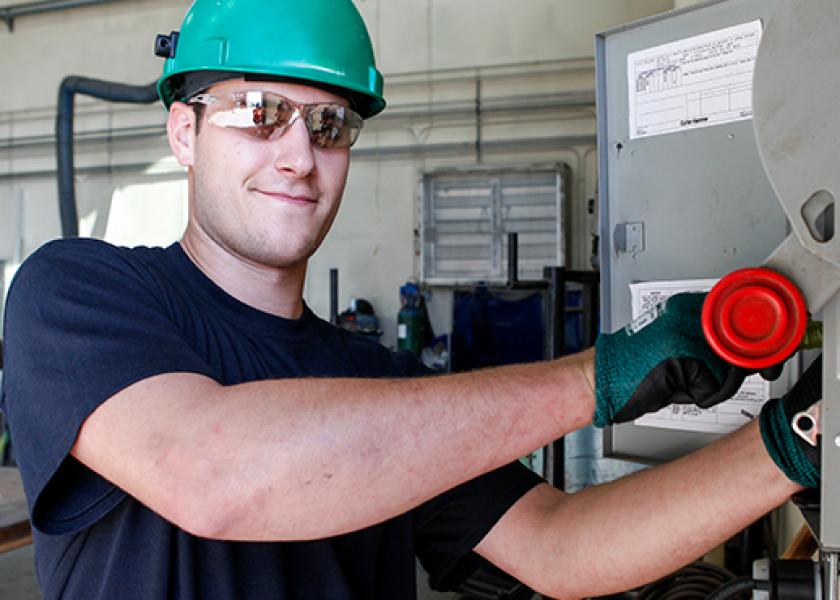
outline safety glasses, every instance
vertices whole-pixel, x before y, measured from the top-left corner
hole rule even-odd
[[[330,149],[349,148],[355,143],[364,124],[362,117],[350,108],[337,103],[301,104],[269,91],[251,90],[218,95],[208,94],[198,94],[187,102],[205,104],[208,108],[208,122],[220,127],[236,129],[256,139],[270,141],[278,140],[298,118],[304,119],[311,143],[319,148]]]

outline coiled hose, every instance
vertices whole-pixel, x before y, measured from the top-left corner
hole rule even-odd
[[[713,564],[697,561],[658,581],[641,588],[636,596],[635,600],[713,600],[747,598],[744,592],[752,589],[752,579],[748,579],[749,587],[740,587],[736,589],[728,587],[736,582],[743,584],[748,580],[739,580],[728,570]]]
[[[707,597],[707,600],[727,600],[735,597],[744,592],[749,592],[753,591],[755,584],[754,580],[749,577],[742,577],[726,583],[722,585]]]

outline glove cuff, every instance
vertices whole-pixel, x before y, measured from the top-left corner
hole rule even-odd
[[[610,391],[619,385],[618,373],[614,373],[614,365],[618,364],[617,357],[613,356],[612,347],[605,342],[606,337],[602,334],[596,339],[595,350],[595,407],[593,421],[594,427],[603,428],[612,424],[614,416],[614,403],[610,397]],[[623,331],[614,335],[624,335]]]
[[[802,446],[805,442],[799,439],[793,431],[789,419],[785,411],[782,399],[778,398],[769,401],[765,404],[760,414],[759,423],[761,435],[766,448],[771,457],[776,464],[789,479],[805,487],[818,487],[820,482],[820,474],[818,469],[809,459]]]

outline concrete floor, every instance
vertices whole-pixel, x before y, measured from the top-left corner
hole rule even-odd
[[[33,546],[29,545],[0,555],[0,598],[4,600],[42,600],[42,596],[36,583],[33,562]]]

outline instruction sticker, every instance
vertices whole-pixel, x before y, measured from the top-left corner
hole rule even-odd
[[[762,24],[760,20],[749,22],[628,54],[628,77],[630,138],[634,139],[718,125],[752,118],[752,88],[753,74],[762,32]]]
[[[733,398],[709,409],[702,409],[693,405],[672,405],[664,408],[657,412],[642,416],[634,421],[636,425],[666,429],[713,433],[726,433],[736,430],[757,417],[762,406],[770,397],[770,383],[758,375],[754,375],[747,378],[742,386]],[[632,319],[636,319],[641,315],[655,309],[657,305],[664,303],[671,295],[682,292],[708,292],[718,280],[714,279],[696,279],[691,280],[657,281],[630,284]]]

